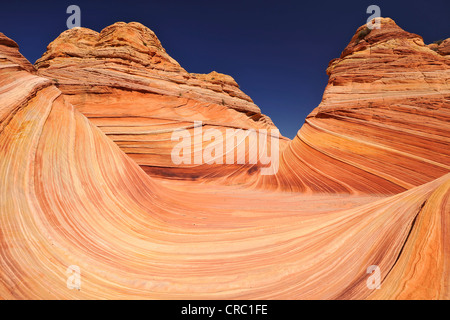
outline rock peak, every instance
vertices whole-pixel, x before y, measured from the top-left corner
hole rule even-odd
[[[155,33],[149,28],[138,22],[132,22],[128,23],[122,22],[116,22],[102,30],[99,35],[99,45],[120,46],[131,46],[140,49],[145,49],[142,47],[153,47],[164,52],[165,51]]]
[[[17,48],[19,47],[17,43],[0,32],[0,45],[4,46]]]
[[[25,70],[31,73],[35,73],[36,70],[34,68],[28,61],[19,51],[19,47],[17,43],[0,32],[0,64],[2,62],[6,64],[11,63],[16,64],[20,68]]]
[[[366,23],[358,28],[347,46],[341,54],[341,58],[342,58],[354,52],[364,50],[369,47],[372,46],[390,41],[407,40],[413,40],[423,45],[423,40],[421,36],[407,32],[397,25],[392,18],[379,18],[380,28],[376,28],[370,29]],[[372,19],[369,23],[374,23],[376,19]]]
[[[100,58],[121,59],[122,63],[131,64],[140,64],[144,66],[155,65],[161,63],[165,64],[165,68],[180,69],[179,63],[168,55],[154,32],[140,23],[136,22],[124,23],[126,22],[117,22],[103,29],[100,33],[88,28],[80,27],[70,29],[63,32],[52,42],[48,45],[47,50],[40,59],[37,60],[35,65],[38,67],[46,66],[52,63],[54,59],[65,58]]]

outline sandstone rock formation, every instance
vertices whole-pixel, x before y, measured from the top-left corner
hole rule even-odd
[[[230,174],[236,170],[236,166],[214,168],[210,166],[187,165],[183,166],[173,164],[170,154],[177,142],[170,141],[172,132],[177,129],[190,129],[193,136],[194,120],[202,121],[205,130],[215,128],[223,131],[225,128],[258,129],[275,129],[270,118],[262,114],[260,110],[247,95],[242,92],[234,79],[230,76],[214,72],[205,75],[201,74],[189,73],[168,55],[153,31],[136,22],[127,23],[119,22],[106,28],[99,33],[85,28],[76,28],[65,31],[47,47],[47,52],[35,63],[40,75],[54,80],[67,99],[71,103],[101,129],[147,172],[157,175],[193,178],[215,175],[221,176]]]
[[[429,45],[427,46],[431,49],[440,54],[444,56],[449,55],[450,55],[450,38],[443,40],[439,40],[436,42]]]
[[[223,132],[228,128],[275,129],[273,125],[238,87],[231,77],[213,72],[209,75],[189,74],[167,54],[153,31],[137,23],[118,23],[106,28],[99,34],[89,29],[77,28],[66,31],[49,45],[47,52],[35,63],[40,75],[56,80],[59,88],[70,102],[111,138],[149,174],[179,179],[218,180],[227,184],[244,184],[248,186],[306,192],[372,193],[393,194],[430,181],[448,172],[450,165],[448,118],[450,102],[450,58],[442,54],[447,46],[448,40],[443,41],[435,51],[425,45],[420,36],[404,31],[388,18],[382,18],[380,29],[369,30],[365,25],[359,28],[339,59],[332,60],[327,71],[330,77],[322,102],[307,118],[305,123],[292,143],[282,137],[280,141],[280,169],[276,176],[263,177],[257,173],[262,164],[241,166],[227,165],[174,165],[170,156],[175,144],[170,138],[174,129],[192,129],[194,120],[203,120],[204,129],[215,128]],[[248,145],[257,143],[249,140]]]
[[[153,178],[157,170],[166,170],[168,145],[169,137],[157,136],[190,123],[200,115],[208,125],[220,128],[272,128],[272,124],[227,75],[190,75],[166,54],[152,32],[138,24],[115,24],[99,33],[80,28],[61,34],[75,37],[51,43],[48,52],[37,62],[38,72],[20,55],[17,44],[0,33],[0,299],[404,299],[450,299],[450,252],[449,248],[450,212],[449,133],[449,58],[425,46],[419,37],[401,30],[391,19],[382,19],[382,28],[359,38],[360,27],[340,58],[329,63],[330,80],[322,104],[313,111],[293,141],[282,138],[280,172],[271,178],[237,166],[221,176],[219,164],[204,174],[205,166],[171,171],[179,180]],[[118,138],[126,134],[141,135],[143,157],[136,157]],[[74,265],[81,269],[81,286],[78,291],[67,288],[68,267]],[[381,289],[369,289],[367,268],[375,264],[381,271]],[[175,90],[190,94],[183,105]],[[197,175],[198,182],[180,178]],[[216,79],[220,88],[210,89]]]
[[[339,58],[330,62],[327,71],[329,79],[321,104],[309,115],[296,137],[284,152],[278,178],[291,187],[296,184],[302,190],[380,193],[396,193],[430,181],[447,173],[450,169],[450,81],[450,56],[441,55],[427,47],[420,36],[406,32],[396,25],[392,19],[381,18],[381,28],[368,32],[365,25],[359,28]]]

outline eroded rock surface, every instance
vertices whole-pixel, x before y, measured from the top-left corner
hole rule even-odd
[[[389,19],[383,19],[382,30],[372,31],[355,45],[355,36],[341,57],[329,65],[330,80],[321,105],[313,111],[293,141],[284,140],[279,174],[264,177],[241,166],[219,177],[206,176],[201,179],[156,179],[142,170],[151,165],[155,171],[167,161],[163,148],[146,132],[142,138],[147,149],[155,145],[155,154],[161,154],[160,164],[149,156],[149,165],[140,163],[149,153],[138,159],[115,137],[139,130],[144,126],[164,127],[163,114],[171,115],[167,132],[184,122],[189,123],[201,114],[218,129],[232,123],[237,127],[274,127],[264,116],[253,118],[259,112],[249,100],[213,90],[213,97],[229,96],[225,105],[202,101],[211,90],[191,83],[207,85],[218,78],[221,88],[236,87],[231,77],[219,75],[187,75],[184,82],[173,84],[168,75],[187,74],[164,51],[152,32],[138,24],[117,24],[105,29],[102,36],[87,30],[73,30],[76,41],[54,42],[51,46],[62,46],[52,58],[48,51],[37,64],[38,72],[21,56],[15,43],[0,33],[0,299],[449,299],[450,252],[449,248],[450,198],[448,96],[448,58],[425,46],[419,37],[403,32]],[[191,110],[173,107],[183,98],[173,95],[172,87],[189,86]],[[69,266],[77,266],[81,272],[81,286],[78,291],[67,287]],[[369,289],[367,268],[374,265],[380,268],[381,289]],[[161,79],[157,79],[153,63],[142,65],[143,56],[160,62]],[[220,110],[222,118],[215,119],[211,110]],[[189,171],[205,175],[203,166]],[[130,98],[138,108],[130,110]],[[217,164],[209,173],[220,171]]]

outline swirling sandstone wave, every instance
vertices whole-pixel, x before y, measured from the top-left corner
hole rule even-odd
[[[398,27],[392,19],[382,17],[380,29],[368,30],[365,25],[359,28],[339,58],[330,62],[327,71],[329,79],[321,104],[310,114],[289,147],[284,150],[277,180],[283,180],[283,184],[291,187],[297,185],[302,190],[381,193],[397,193],[428,182],[445,174],[450,171],[450,56],[438,53],[424,44],[421,37],[407,32]]]
[[[448,247],[450,210],[450,175],[444,170],[448,160],[447,86],[438,75],[448,73],[446,57],[423,45],[424,54],[436,64],[437,89],[421,95],[437,102],[434,118],[428,112],[431,107],[416,105],[417,117],[403,110],[407,107],[393,106],[392,113],[383,113],[388,108],[376,107],[369,121],[363,117],[364,107],[351,117],[342,100],[327,93],[345,89],[328,85],[322,105],[311,114],[297,136],[283,151],[280,172],[271,178],[253,174],[253,185],[261,184],[258,190],[236,182],[240,179],[232,175],[221,177],[233,181],[233,185],[154,179],[111,139],[72,104],[88,87],[72,86],[77,92],[69,93],[62,87],[64,80],[58,80],[62,93],[55,85],[55,80],[38,75],[20,54],[14,41],[0,35],[0,299],[200,299],[236,298],[247,299],[402,299],[448,299],[450,294],[449,280],[450,252]],[[80,290],[71,290],[66,286],[67,268],[71,265],[80,266],[82,283]],[[367,287],[367,267],[377,265],[381,271],[381,289],[373,290]],[[361,104],[383,89],[373,84],[365,89],[359,87]],[[335,62],[334,68],[349,66],[347,60],[355,51]],[[251,119],[253,126],[267,126]],[[227,112],[243,113],[227,106]],[[402,88],[406,97],[411,97],[411,92]],[[120,123],[120,116],[116,113],[113,118]],[[354,105],[356,100],[351,98],[348,105]],[[287,189],[305,192],[282,192]],[[431,159],[426,150],[436,156]]]
[[[280,167],[277,175],[264,177],[258,173],[262,164],[241,166],[229,165],[174,165],[170,156],[175,144],[169,137],[175,129],[188,129],[193,137],[194,120],[203,121],[204,129],[215,128],[224,133],[227,128],[258,129],[275,129],[273,125],[238,87],[231,77],[215,73],[207,75],[189,74],[165,52],[155,34],[149,29],[137,23],[117,23],[98,33],[88,29],[78,28],[66,31],[48,46],[48,50],[36,64],[40,74],[55,81],[68,100],[109,136],[149,174],[180,179],[214,180],[229,184],[243,184],[254,187],[306,192],[367,193],[394,194],[428,182],[448,172],[450,167],[449,132],[448,128],[450,100],[450,57],[447,53],[448,42],[426,46],[420,36],[404,31],[388,18],[382,18],[380,29],[367,30],[365,26],[359,28],[339,59],[332,60],[327,71],[330,77],[322,102],[307,118],[305,123],[292,143],[282,137],[280,141]],[[249,136],[248,145],[257,144]]]
[[[171,135],[174,130],[187,129],[193,137],[194,120],[201,121],[205,130],[213,128],[225,132],[226,128],[247,129],[276,129],[270,118],[263,114],[250,98],[240,90],[238,85],[232,77],[214,71],[208,74],[189,73],[168,55],[153,31],[136,22],[127,23],[119,22],[106,28],[99,33],[85,28],[76,28],[65,31],[47,47],[47,51],[35,64],[41,75],[53,80],[69,101],[114,141],[147,172],[153,175],[194,179],[205,177],[231,175],[236,170],[236,166],[174,165],[170,154],[177,142],[171,141]]]

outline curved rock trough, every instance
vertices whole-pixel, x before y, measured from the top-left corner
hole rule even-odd
[[[98,33],[81,27],[65,31],[48,46],[48,50],[33,66],[20,54],[16,43],[0,33],[0,299],[450,299],[450,53],[447,39],[440,44],[425,45],[421,37],[404,31],[388,18],[381,19],[381,28],[366,32],[360,26],[340,57],[330,62],[328,69],[329,80],[321,104],[309,114],[294,140],[279,136],[276,141],[279,146],[279,168],[275,175],[262,175],[263,163],[229,164],[173,164],[171,153],[177,142],[170,139],[174,131],[186,129],[195,138],[194,121],[201,121],[204,129],[276,130],[275,126],[229,76],[214,72],[205,75],[189,73],[167,54],[154,32],[138,23],[116,23]],[[79,291],[68,288],[66,270],[75,265],[81,272]],[[371,265],[381,272],[379,290],[369,286]],[[246,158],[255,142],[251,136],[245,140]],[[199,147],[202,152],[209,144],[201,143]],[[276,140],[267,136],[268,146]]]

